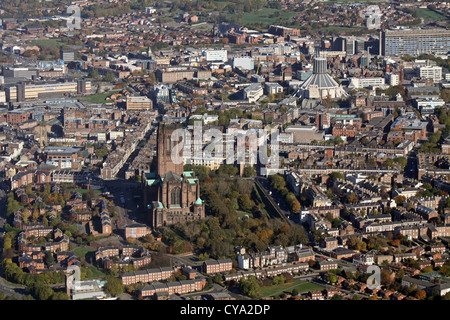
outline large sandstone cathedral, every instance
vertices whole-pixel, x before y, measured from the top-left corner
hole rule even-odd
[[[195,176],[194,171],[183,171],[183,164],[175,164],[170,157],[175,143],[171,141],[171,136],[172,132],[180,127],[178,124],[160,123],[157,136],[157,172],[145,173],[144,186],[144,199],[149,211],[149,220],[151,227],[156,228],[162,226],[185,222],[205,218],[205,206],[200,196],[200,190],[199,181]]]

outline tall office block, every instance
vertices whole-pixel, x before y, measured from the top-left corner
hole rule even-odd
[[[381,32],[380,36],[381,54],[386,56],[393,55],[401,56],[406,55],[410,55],[414,56],[422,54],[446,54],[450,49],[450,30],[439,28],[433,29],[404,29],[386,30]]]

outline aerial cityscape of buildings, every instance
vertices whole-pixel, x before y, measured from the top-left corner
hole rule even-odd
[[[68,14],[66,1],[25,1],[0,3],[0,229],[1,233],[0,300],[307,300],[450,300],[450,3],[435,1],[354,1],[240,0],[231,1],[75,0],[70,3],[81,11],[80,17]],[[378,25],[368,24],[376,9]]]

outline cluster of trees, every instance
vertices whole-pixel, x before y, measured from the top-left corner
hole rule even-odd
[[[299,213],[300,209],[301,209],[301,205],[294,193],[290,192],[287,188],[285,178],[278,174],[275,174],[268,177],[269,182],[272,188],[281,195],[282,195],[286,202],[294,213]]]
[[[379,89],[375,90],[377,91],[377,95],[379,95],[382,93],[383,93],[388,96],[392,101],[399,93],[405,99],[406,97],[406,93],[405,88],[401,85],[395,85],[397,86],[392,86],[384,90]]]
[[[48,13],[49,16],[59,13],[58,11],[59,1],[50,1],[43,3],[39,1],[31,0],[5,0],[0,3],[1,10],[2,8],[6,12],[1,14],[3,18],[11,17],[21,19],[40,17],[42,17],[44,11],[38,9],[45,8],[54,8],[51,13]]]
[[[193,250],[199,253],[206,253],[212,258],[234,257],[233,251],[235,246],[245,246],[250,251],[262,251],[272,244],[284,246],[301,243],[307,243],[307,234],[301,225],[290,226],[280,219],[267,219],[262,201],[254,186],[254,181],[235,178],[226,180],[223,175],[216,173],[216,175],[207,176],[201,185],[202,195],[208,215],[204,220],[180,224],[162,230],[164,239],[169,245],[169,251],[178,252]]]
[[[19,209],[23,209],[22,214],[23,221],[26,223],[31,221],[35,222],[39,220],[46,226],[50,223],[46,217],[47,216],[41,216],[39,208],[41,204],[35,203],[26,207],[25,207],[15,199],[14,192],[11,191],[8,195],[7,200],[6,217],[10,219],[12,218],[12,214],[19,210]],[[60,204],[63,208],[66,200],[71,196],[69,196],[65,199],[64,194],[60,193],[50,192],[50,185],[46,184],[43,192],[36,192],[32,190],[32,186],[31,184],[26,187],[26,192],[29,197],[35,197],[39,195],[44,203],[48,205]]]
[[[119,278],[112,276],[108,276],[106,279],[106,283],[104,287],[104,291],[111,296],[116,297],[123,293],[124,291],[124,286]]]
[[[442,130],[438,130],[440,131],[435,132],[428,137],[428,141],[423,144],[418,150],[419,153],[440,153],[441,149],[438,145],[438,143],[440,139],[442,134]]]
[[[450,89],[442,89],[440,95],[443,100],[447,103],[449,103],[450,101]]]
[[[429,183],[424,183],[422,186],[423,189],[422,189],[417,193],[415,197],[417,198],[428,197],[432,197],[440,195],[441,196],[445,196],[449,194],[443,190],[440,190],[434,187]]]
[[[291,283],[293,280],[293,276],[287,272],[282,274],[278,275],[271,278],[259,279],[253,276],[251,276],[246,279],[243,278],[239,281],[238,286],[241,292],[244,294],[254,298],[260,298],[262,293],[260,288],[281,285],[287,283]],[[294,289],[291,294],[294,296],[298,295],[298,290]]]
[[[323,141],[313,140],[310,142],[313,144],[330,145],[339,145],[345,142],[344,141],[339,135],[332,140]]]
[[[11,259],[3,259],[2,266],[7,280],[16,283],[20,284],[25,286],[27,291],[36,299],[41,300],[69,300],[69,298],[65,292],[56,292],[48,285],[53,284],[64,283],[65,279],[64,272],[60,271],[60,272],[49,271],[41,274],[33,274],[24,272],[20,267],[11,261]]]
[[[239,289],[240,289],[242,293],[251,297],[255,298],[261,295],[261,287],[257,280],[255,276],[251,276],[247,278],[249,279],[241,278],[241,279],[239,283]]]
[[[175,231],[184,239],[193,245],[193,249],[198,252],[207,253],[210,257],[215,258],[234,257],[234,248],[237,246],[243,246],[250,252],[258,252],[266,250],[269,245],[278,245],[287,246],[302,243],[307,244],[307,236],[302,226],[298,225],[290,226],[280,219],[276,219],[260,218],[261,219],[249,218],[239,219],[236,217],[232,220],[227,218],[227,221],[222,221],[217,217],[208,216],[204,221],[196,221],[181,225],[174,226]]]
[[[123,3],[116,3],[108,5],[103,3],[101,4],[96,4],[84,7],[81,13],[82,18],[107,17],[105,16],[116,16],[128,13],[130,12],[130,3],[125,2]]]
[[[383,167],[395,167],[399,166],[403,171],[407,164],[407,159],[404,157],[397,157],[395,158],[387,158],[382,164]]]
[[[71,222],[71,216],[67,216],[66,220],[62,221],[60,215],[50,221],[48,219],[45,215],[40,215],[39,207],[40,205],[36,203],[30,206],[25,207],[16,200],[14,198],[14,192],[9,192],[7,199],[7,206],[6,213],[9,221],[12,220],[12,214],[22,208],[22,217],[24,222],[39,221],[45,226],[51,226],[59,229],[70,238],[80,245],[84,244],[88,244],[95,239],[94,236],[79,231],[76,225]],[[51,192],[51,188],[49,184],[45,184],[42,190],[33,190],[31,184],[26,187],[26,193],[31,197],[39,196],[43,199],[43,203],[47,205],[56,204],[60,204],[64,209],[66,201],[72,197],[71,186],[65,184],[61,184],[61,188],[59,192]],[[83,200],[86,200],[89,206],[91,201],[95,196],[94,190],[89,190],[87,193],[83,194]],[[107,200],[108,208],[113,218],[117,216],[117,212],[112,202]],[[30,239],[37,244],[42,243],[49,240],[50,234],[47,238],[43,237]],[[14,229],[8,222],[5,226],[5,230],[17,233],[19,230]],[[98,209],[93,211],[93,216],[99,216]]]

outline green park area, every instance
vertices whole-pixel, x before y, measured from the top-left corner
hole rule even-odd
[[[118,92],[118,90],[113,90],[115,91],[110,91],[103,93],[94,94],[85,96],[81,98],[82,100],[95,104],[100,104],[109,102],[111,102],[107,100],[107,98],[114,94]]]
[[[298,13],[292,12],[281,11],[277,9],[269,8],[263,8],[253,12],[244,13],[239,21],[244,25],[251,25],[255,23],[271,24],[275,24],[283,22],[285,23],[291,20],[290,19]]]
[[[40,47],[46,48],[51,47],[58,47],[62,45],[64,43],[59,39],[37,39],[39,40],[35,40],[30,43],[32,45],[36,45]]]
[[[304,280],[298,279],[293,279],[292,281],[276,285],[269,286],[261,288],[261,296],[264,297],[278,296],[284,294],[291,294],[295,289],[299,294],[303,293],[316,290],[322,290],[323,288],[322,286]]]
[[[446,20],[447,18],[441,14],[427,8],[418,8],[413,10],[417,13],[417,17],[422,18],[425,20],[430,21],[437,21]]]

